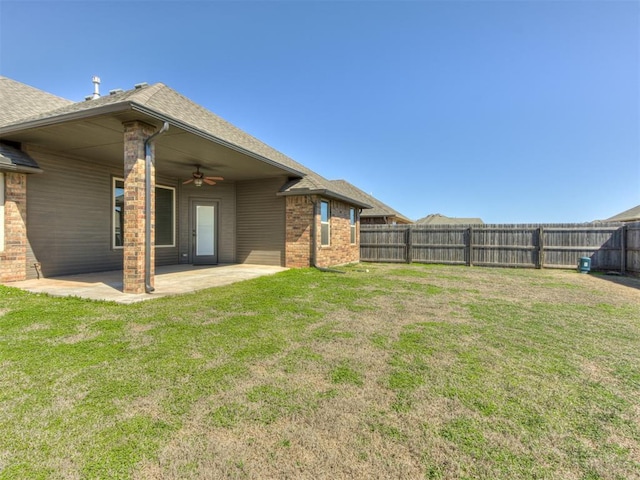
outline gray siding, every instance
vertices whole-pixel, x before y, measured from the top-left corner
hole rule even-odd
[[[123,168],[108,167],[99,163],[32,148],[29,152],[45,172],[28,176],[27,193],[27,226],[29,245],[27,263],[28,278],[35,278],[36,272],[32,265],[36,262],[40,263],[44,277],[81,273],[122,269],[122,250],[111,248],[111,192],[113,176],[123,177]],[[170,264],[178,262],[178,248],[165,247],[156,249],[156,264]],[[160,183],[173,185],[159,178]]]
[[[246,263],[285,266],[285,199],[275,195],[286,181],[286,177],[278,177],[276,178],[238,182],[236,186],[237,218],[237,262]]]
[[[179,225],[179,245],[180,263],[191,263],[192,233],[192,229],[190,224],[191,212],[189,211],[191,200],[201,200],[218,202],[218,263],[236,263],[236,188],[235,184],[227,182],[220,182],[213,186],[204,185],[200,187],[196,187],[191,184],[180,186],[179,193],[180,202],[179,215],[180,220]]]

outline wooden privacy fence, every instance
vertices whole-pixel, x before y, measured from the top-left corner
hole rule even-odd
[[[593,270],[614,270],[624,272],[640,272],[640,222],[626,225],[618,223],[568,224],[412,225],[361,225],[360,234],[361,260],[371,262],[406,262],[518,267],[543,268],[576,268],[580,257],[590,257]]]

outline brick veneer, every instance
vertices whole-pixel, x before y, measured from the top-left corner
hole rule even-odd
[[[5,236],[4,249],[0,254],[0,281],[5,282],[18,281],[26,279],[26,260],[27,242],[26,221],[27,175],[23,173],[4,173],[5,198],[4,209],[4,230]]]
[[[288,196],[286,199],[286,267],[308,267],[311,263],[311,227],[313,219],[313,206],[312,199],[308,196]]]
[[[144,141],[155,132],[155,127],[141,122],[136,121],[124,123],[124,242],[123,259],[123,291],[127,293],[145,293],[145,160]],[[151,229],[151,260],[150,283],[154,287],[154,259],[155,255],[154,240],[155,167],[152,161],[151,172]]]
[[[322,198],[318,196],[289,196],[286,200],[286,267],[306,267],[311,266],[313,254],[312,223],[315,227],[316,237],[316,266],[324,267],[355,262],[359,262],[359,235],[356,233],[356,243],[351,245],[350,214],[350,205],[334,200],[330,201],[331,218],[330,225],[330,246],[320,246],[320,235],[321,221],[319,208],[314,209],[314,203],[318,205]],[[356,224],[356,232],[360,229]]]

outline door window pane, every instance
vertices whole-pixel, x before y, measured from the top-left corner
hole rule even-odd
[[[214,207],[212,206],[197,205],[196,208],[196,256],[207,256],[214,255],[215,227],[214,220],[215,222]]]

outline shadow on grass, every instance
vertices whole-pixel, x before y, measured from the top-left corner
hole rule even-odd
[[[590,274],[596,278],[634,289],[640,290],[640,277],[627,274],[623,275],[617,272],[591,272]]]

